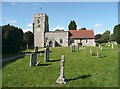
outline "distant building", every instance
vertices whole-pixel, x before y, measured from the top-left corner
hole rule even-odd
[[[49,47],[62,46],[68,46],[74,44],[77,46],[77,45],[88,46],[95,46],[94,37],[95,39],[93,30],[78,30],[62,31],[64,30],[58,31],[49,31],[49,29],[48,16],[45,14],[36,14],[33,16],[34,20],[33,24],[34,40],[34,46],[42,47],[51,46]]]

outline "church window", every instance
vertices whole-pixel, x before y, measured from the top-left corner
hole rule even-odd
[[[38,23],[39,25],[40,21],[38,18]]]

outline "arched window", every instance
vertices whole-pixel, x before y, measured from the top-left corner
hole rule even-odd
[[[63,43],[63,39],[60,39],[60,43]]]

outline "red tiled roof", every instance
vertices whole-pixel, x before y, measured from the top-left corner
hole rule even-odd
[[[69,37],[72,38],[95,38],[93,30],[69,30]]]

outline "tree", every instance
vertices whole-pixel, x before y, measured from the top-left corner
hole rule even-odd
[[[116,42],[120,44],[120,24],[116,25],[115,24],[113,31],[113,38]]]
[[[33,48],[34,44],[34,36],[32,32],[28,31],[29,32],[24,33],[23,37],[24,45],[25,47],[28,43],[28,45],[29,48]]]
[[[102,36],[102,34],[96,34],[95,36],[95,40],[98,41]]]
[[[75,21],[74,20],[70,22],[68,26],[68,29],[71,30],[77,30],[77,26]]]
[[[111,34],[110,39],[110,41],[117,41],[115,39],[115,35],[113,34]]]
[[[100,43],[106,43],[110,41],[110,31],[107,30],[107,32],[106,30],[98,41]]]
[[[19,52],[23,41],[23,33],[22,29],[12,26],[11,27],[8,23],[8,25],[2,26],[2,51],[4,54],[9,53]]]
[[[88,30],[84,27],[80,29],[78,30]]]

